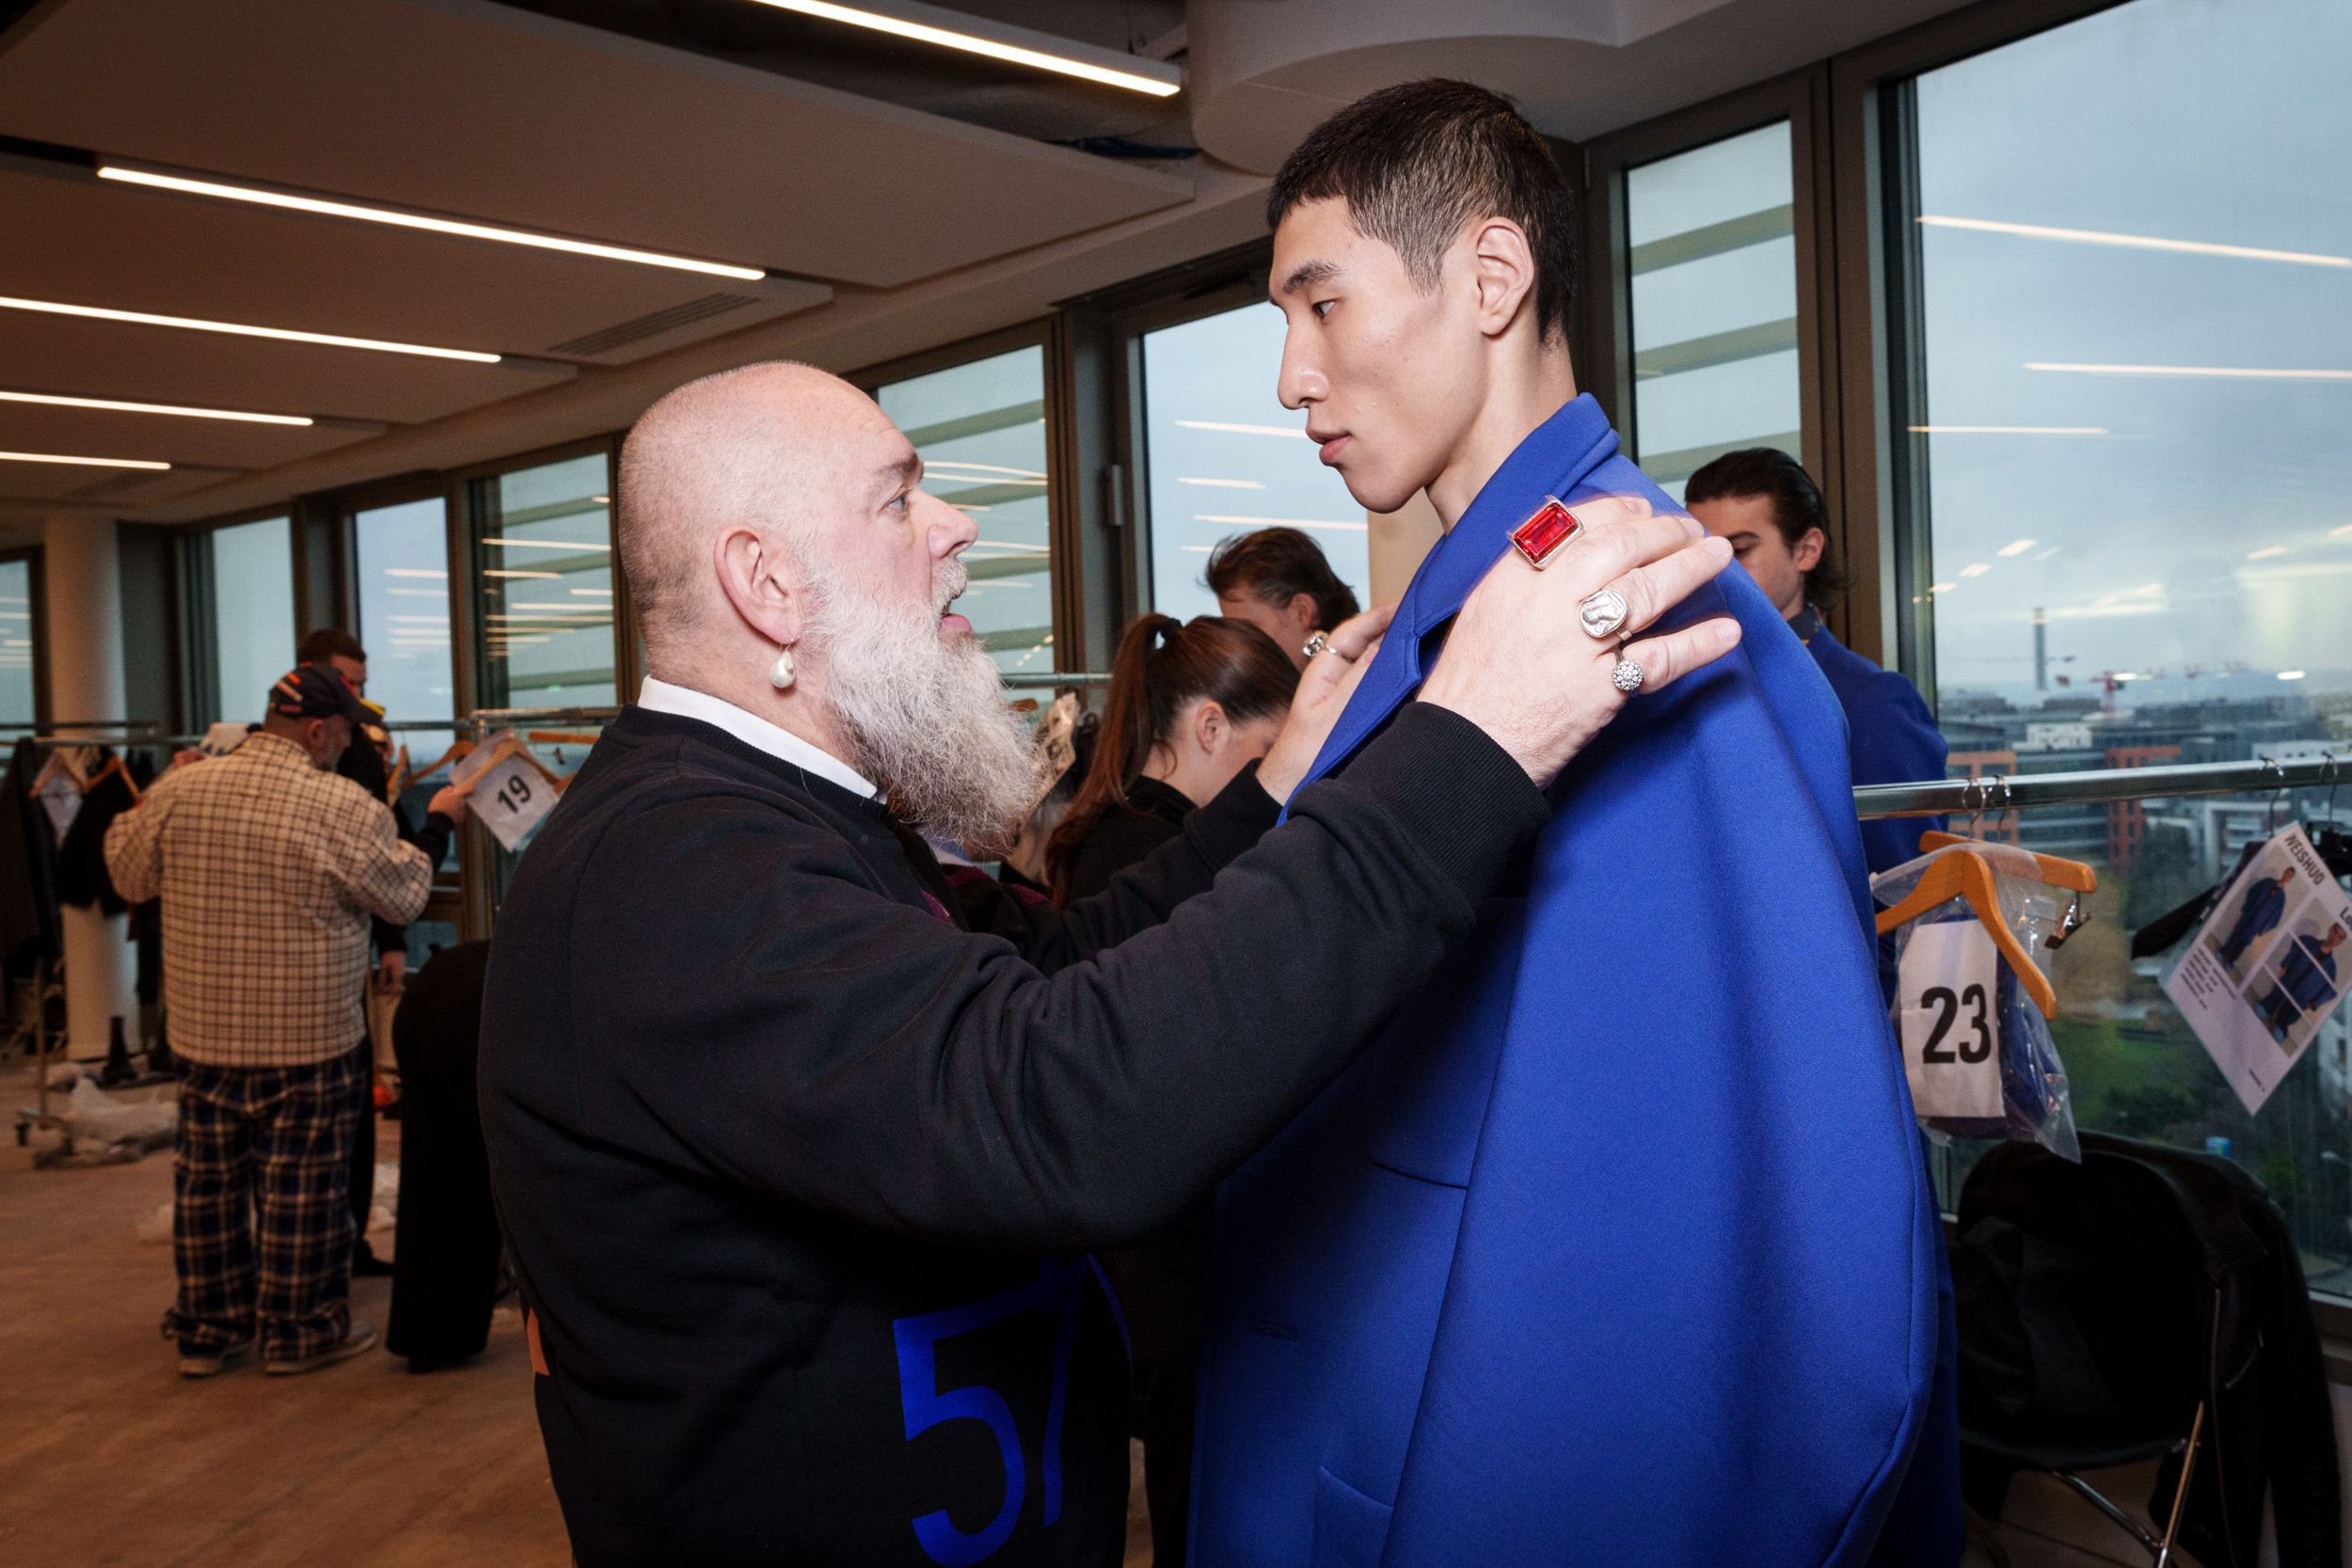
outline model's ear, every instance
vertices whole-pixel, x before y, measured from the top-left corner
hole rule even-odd
[[[755,529],[739,525],[722,531],[713,546],[713,563],[724,594],[741,620],[766,641],[785,647],[798,641],[801,636],[802,608],[796,577],[790,575],[785,552],[772,548]]]
[[[1820,528],[1814,528],[1807,531],[1799,540],[1791,552],[1794,565],[1800,572],[1810,572],[1819,565],[1825,550],[1825,535]]]
[[[1497,216],[1479,221],[1469,237],[1477,295],[1477,318],[1482,332],[1496,337],[1507,330],[1524,306],[1532,306],[1537,277],[1531,248],[1524,232],[1514,221]]]
[[[1285,613],[1293,620],[1311,631],[1314,628],[1318,607],[1312,594],[1303,592],[1293,594],[1284,609]]]

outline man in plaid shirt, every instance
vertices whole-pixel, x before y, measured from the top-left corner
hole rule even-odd
[[[437,793],[416,844],[402,843],[386,803],[333,770],[356,726],[373,717],[335,670],[306,664],[272,686],[265,722],[230,756],[173,768],[107,831],[104,858],[118,889],[133,902],[162,896],[165,999],[181,1069],[175,1174],[175,1252],[180,1291],[163,1330],[177,1340],[183,1374],[208,1377],[258,1340],[265,1372],[300,1373],[346,1359],[374,1343],[373,1326],[349,1322],[348,1285],[354,1236],[348,1168],[369,1055],[362,1000],[372,917],[402,924],[418,917],[466,798],[455,784]]]

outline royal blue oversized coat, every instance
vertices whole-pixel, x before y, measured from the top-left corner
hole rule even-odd
[[[1220,1193],[1214,1298],[1204,1355],[1192,1541],[1198,1568],[1493,1568],[1496,1565],[1859,1564],[1869,1559],[1927,1428],[1938,1358],[1941,1242],[1904,1082],[1886,1027],[1838,702],[1798,638],[1738,568],[1700,591],[1677,619],[1731,612],[1745,640],[1730,656],[1656,695],[1641,695],[1573,762],[1519,895],[1496,897],[1477,932],[1374,1048]],[[1418,686],[1437,633],[1544,497],[1633,493],[1679,511],[1617,451],[1589,396],[1565,406],[1505,461],[1403,598],[1393,629],[1316,766],[1338,768]],[[1956,1474],[1910,1561],[1956,1560]]]

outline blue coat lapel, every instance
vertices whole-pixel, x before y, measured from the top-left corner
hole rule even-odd
[[[1581,394],[1528,436],[1491,478],[1454,529],[1432,548],[1402,599],[1391,632],[1307,777],[1309,783],[1338,768],[1417,689],[1423,678],[1422,651],[1429,634],[1454,614],[1498,556],[1509,546],[1509,535],[1551,495],[1572,504],[1610,489],[1589,483],[1605,466],[1631,467],[1616,457],[1618,439],[1594,398]]]

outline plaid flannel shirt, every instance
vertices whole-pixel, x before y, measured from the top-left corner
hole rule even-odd
[[[230,755],[172,770],[108,829],[105,861],[119,893],[134,903],[162,895],[164,990],[172,1050],[196,1061],[232,1067],[278,1068],[319,1062],[349,1052],[366,1036],[363,1002],[371,915],[400,925],[417,918],[430,893],[433,869],[423,850],[399,840],[389,807],[351,781],[315,768],[299,746],[258,731]]]

